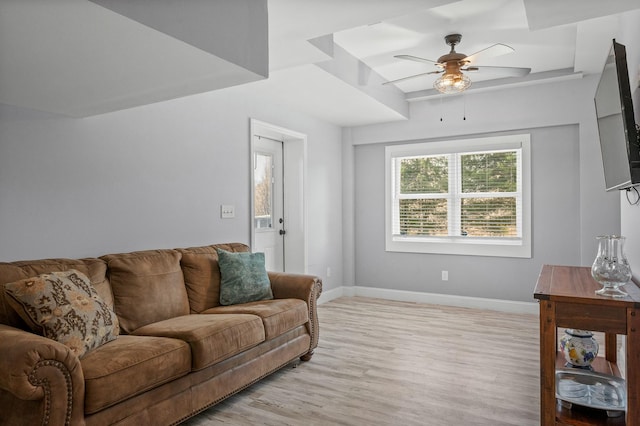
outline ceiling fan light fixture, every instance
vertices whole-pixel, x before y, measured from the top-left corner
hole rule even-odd
[[[529,74],[531,68],[484,66],[476,66],[475,63],[480,56],[489,57],[501,55],[515,51],[512,47],[499,43],[493,45],[469,55],[455,51],[455,46],[460,43],[462,36],[458,34],[450,34],[445,37],[445,43],[451,47],[450,52],[441,56],[435,61],[411,55],[395,55],[396,58],[435,65],[439,70],[421,73],[386,82],[383,84],[395,83],[431,74],[440,74],[439,78],[434,82],[433,87],[442,94],[454,94],[463,92],[471,86],[471,79],[462,72],[475,72],[486,70],[501,74],[506,77],[523,77]]]
[[[434,83],[434,88],[441,93],[446,94],[451,94],[463,92],[471,86],[471,79],[460,71],[452,73],[446,73],[440,76]]]

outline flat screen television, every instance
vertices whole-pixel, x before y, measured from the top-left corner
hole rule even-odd
[[[639,134],[635,122],[632,95],[626,58],[626,47],[613,39],[613,44],[606,61],[595,95],[596,114],[604,169],[605,187],[607,191],[627,189],[640,183],[640,145]]]

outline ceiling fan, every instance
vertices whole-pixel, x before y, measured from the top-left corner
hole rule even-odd
[[[450,52],[442,56],[436,61],[410,55],[396,55],[395,58],[436,65],[439,69],[386,82],[383,84],[392,84],[431,74],[442,74],[434,83],[434,88],[440,92],[446,94],[458,93],[467,89],[471,84],[471,79],[463,72],[480,72],[487,70],[505,77],[522,77],[530,73],[531,68],[507,67],[477,66],[473,65],[479,57],[494,57],[515,51],[512,47],[499,43],[486,48],[468,56],[455,51],[455,46],[460,43],[462,36],[458,33],[445,36],[445,43],[451,47]]]

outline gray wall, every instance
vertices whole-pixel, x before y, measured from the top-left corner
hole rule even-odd
[[[347,146],[342,151],[354,156],[353,167],[343,163],[345,188],[349,188],[349,178],[354,188],[353,205],[349,205],[347,196],[343,200],[345,211],[354,213],[343,220],[345,258],[352,256],[354,269],[350,272],[354,285],[522,301],[532,301],[532,293],[542,263],[590,265],[597,251],[596,235],[620,232],[620,209],[619,194],[605,192],[593,98],[598,76],[553,83],[474,93],[411,103],[411,120],[352,128],[342,133]],[[383,152],[385,144],[426,140],[446,140],[492,134],[528,131],[532,133],[533,259],[524,259],[410,254],[384,252],[384,170]],[[440,270],[449,270],[449,282],[443,283],[440,277]]]
[[[385,252],[384,225],[384,189],[385,167],[384,144],[357,145],[355,149],[355,239],[358,243],[355,256],[357,284],[372,287],[515,300],[531,300],[533,285],[543,263],[576,265],[580,263],[579,190],[579,134],[577,125],[567,126],[522,130],[531,135],[532,177],[533,258],[529,259],[475,256],[462,256]],[[441,281],[441,270],[449,271],[449,281]]]
[[[341,192],[340,160],[341,152],[341,129],[291,110],[258,93],[268,82],[251,84],[83,119],[70,119],[4,106],[0,108],[0,261],[55,257],[80,257],[143,249],[179,247],[236,241],[248,243],[250,236],[249,194],[250,160],[249,125],[250,117],[308,134],[307,167],[308,272],[323,277],[327,289],[342,285]],[[234,204],[236,218],[220,219],[220,204]],[[332,271],[331,277],[325,277],[328,266]]]

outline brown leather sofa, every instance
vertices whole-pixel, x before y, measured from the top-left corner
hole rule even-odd
[[[7,303],[4,291],[0,291],[0,425],[149,425],[176,424],[204,410],[297,359],[309,360],[318,341],[318,322],[315,304],[323,286],[317,277],[282,273],[268,273],[274,299],[227,306],[219,305],[220,275],[215,247],[234,252],[249,251],[247,245],[233,243],[183,249],[143,251],[83,259],[53,259],[0,263],[0,285],[45,273],[75,269],[89,277],[98,294],[116,313],[120,326],[120,336],[78,358],[65,345],[31,332],[26,324]]]

